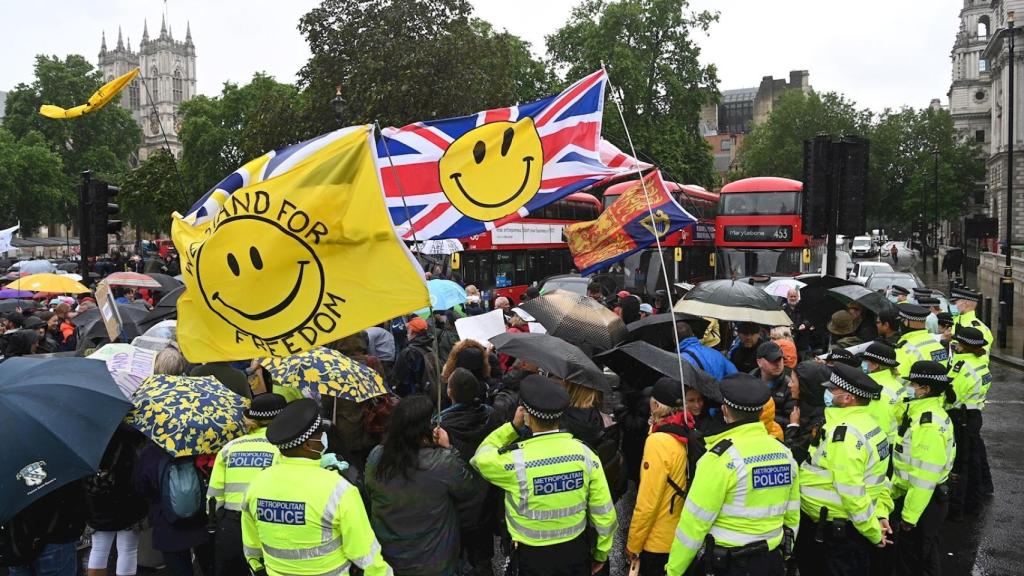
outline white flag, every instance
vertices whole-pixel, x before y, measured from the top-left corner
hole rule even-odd
[[[12,249],[11,243],[13,235],[21,225],[17,225],[6,230],[0,230],[0,254]]]

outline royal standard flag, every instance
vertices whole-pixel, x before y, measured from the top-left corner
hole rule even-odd
[[[188,361],[200,362],[286,356],[328,343],[389,319],[430,305],[421,270],[394,231],[385,205],[371,148],[372,127],[360,126],[337,131],[260,157],[232,175],[245,174],[230,195],[212,194],[200,201],[200,206],[217,207],[200,219],[195,210],[185,217],[175,214],[172,233],[181,261],[186,290],[179,300],[177,338]]]
[[[663,242],[669,234],[695,223],[696,219],[680,206],[669,194],[659,170],[649,174],[629,188],[596,220],[565,226],[564,233],[568,244],[581,275],[586,275],[624,259],[634,253],[655,244],[657,239]],[[645,196],[645,186],[650,203]]]
[[[71,119],[100,109],[108,103],[124,89],[133,79],[139,75],[140,70],[137,68],[104,84],[90,97],[86,104],[79,105],[69,109],[65,109],[58,106],[47,104],[40,105],[40,115],[55,119]]]

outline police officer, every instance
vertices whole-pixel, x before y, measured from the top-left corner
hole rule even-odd
[[[358,489],[335,472],[320,468],[320,458],[327,448],[326,422],[320,416],[318,403],[311,399],[300,399],[289,404],[273,421],[267,430],[266,438],[282,452],[279,462],[253,477],[243,502],[242,541],[244,554],[254,574],[263,576],[285,574],[325,574],[345,576],[353,564],[370,576],[390,575],[391,569],[382,558],[381,549],[368,520]]]
[[[783,554],[788,555],[799,526],[799,487],[797,483],[798,467],[789,449],[768,434],[759,419],[760,412],[770,396],[768,389],[760,380],[748,374],[739,373],[727,376],[721,382],[722,410],[727,426],[725,431],[705,439],[710,449],[699,461],[676,530],[666,570],[670,576],[678,576],[686,572],[703,546],[705,554],[700,561],[708,574],[722,575],[782,575],[784,571]]]
[[[226,444],[217,455],[210,479],[207,498],[215,501],[216,512],[214,516],[216,523],[214,570],[216,576],[248,576],[249,570],[242,549],[241,522],[242,500],[252,478],[259,472],[273,464],[280,456],[278,449],[266,439],[266,427],[286,406],[286,399],[279,394],[266,393],[255,396],[243,415],[255,425],[255,430]]]
[[[992,492],[992,486],[985,445],[980,433],[982,425],[982,413],[992,379],[984,347],[987,342],[979,329],[968,326],[959,326],[954,334],[954,347],[957,351],[952,358],[949,375],[952,379],[951,385],[956,395],[956,401],[946,408],[954,424],[957,453],[953,470],[955,478],[950,503],[950,517],[956,520],[961,519],[965,511],[976,509],[980,504],[983,496]]]
[[[530,374],[520,383],[520,403],[512,423],[504,424],[485,438],[470,463],[488,481],[505,491],[506,524],[513,543],[512,559],[522,576],[588,574],[601,570],[607,560],[617,523],[614,505],[600,461],[592,451],[568,432],[559,429],[559,420],[569,404],[569,395],[563,387],[544,376]],[[596,542],[588,542],[585,532],[588,522],[596,531]]]
[[[873,416],[869,404],[881,394],[881,386],[857,368],[835,363],[831,370],[824,397],[826,422],[810,451],[811,457],[800,466],[801,522],[797,556],[800,574],[868,575],[874,547],[882,548],[891,543],[887,537],[892,533],[887,519],[893,508],[887,477],[889,446],[886,435]]]
[[[902,417],[902,408],[905,395],[905,386],[902,379],[897,374],[896,352],[892,347],[884,343],[875,341],[871,343],[862,354],[864,370],[872,380],[881,386],[881,395],[879,399],[871,402],[869,406],[886,435],[890,446],[895,442],[898,425]]]
[[[899,306],[899,314],[904,324],[904,331],[903,336],[897,346],[896,353],[899,375],[906,380],[913,363],[922,360],[929,360],[944,363],[947,359],[947,350],[925,328],[925,322],[929,314],[928,310],[915,304],[907,304]]]
[[[897,305],[900,305],[909,303],[908,298],[910,291],[906,288],[900,285],[893,285],[891,288],[891,293],[895,296]]]
[[[986,354],[990,354],[991,348],[993,341],[991,330],[982,322],[977,318],[976,309],[981,299],[982,295],[978,292],[965,287],[956,287],[951,290],[950,297],[951,303],[958,309],[959,314],[954,317],[954,332],[957,326],[968,326],[977,329],[981,331],[986,341],[985,350]]]
[[[896,575],[937,575],[940,571],[941,556],[939,546],[941,528],[947,514],[949,492],[947,481],[953,465],[956,449],[951,422],[943,407],[944,402],[954,399],[946,366],[942,363],[926,360],[913,363],[909,376],[908,392],[912,392],[900,430],[900,438],[894,450],[893,496],[897,499],[893,523],[899,522],[896,551]]]

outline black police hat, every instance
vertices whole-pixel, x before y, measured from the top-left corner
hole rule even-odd
[[[837,387],[859,397],[871,399],[878,399],[883,388],[860,369],[842,364],[836,364],[831,367],[832,372],[828,381],[823,384],[827,387]]]
[[[899,364],[896,359],[895,349],[891,346],[883,342],[876,341],[871,343],[868,347],[862,354],[863,357],[883,366],[890,367],[895,367]]]
[[[720,388],[724,403],[734,409],[746,412],[760,412],[771,397],[768,387],[759,379],[749,374],[743,373],[733,373],[721,379]]]
[[[775,362],[783,357],[783,353],[779,345],[772,341],[767,341],[759,345],[756,352],[756,358],[763,358],[770,362]]]
[[[916,361],[912,366],[907,380],[922,385],[928,385],[932,387],[945,388],[951,383],[946,366],[938,362],[929,360]]]
[[[661,377],[654,385],[652,391],[652,396],[655,400],[664,405],[675,408],[679,408],[685,406],[684,392],[678,380],[667,377]]]
[[[917,303],[921,306],[940,306],[940,300],[933,296],[921,296],[917,298]]]
[[[903,304],[899,306],[899,317],[905,320],[916,322],[924,322],[930,313],[930,311],[921,306],[913,304]]]
[[[256,396],[251,400],[250,405],[245,411],[245,417],[255,420],[267,420],[272,419],[279,415],[286,406],[287,402],[283,396],[273,393],[264,393]]]
[[[861,361],[849,351],[841,347],[837,347],[832,349],[826,358],[826,362],[836,363],[859,368]]]
[[[910,294],[910,291],[906,288],[900,285],[892,285],[891,291],[895,294],[902,295],[906,296]]]
[[[954,325],[954,321],[953,317],[950,313],[946,312],[940,312],[936,314],[939,326],[943,326],[950,327]]]
[[[950,301],[960,300],[964,300],[976,302],[980,302],[982,296],[981,293],[975,291],[965,286],[961,287],[957,287],[952,289],[950,293]]]
[[[267,440],[282,450],[286,450],[300,446],[315,434],[326,429],[326,424],[320,415],[320,409],[318,401],[304,397],[289,404],[273,420],[267,430]]]
[[[568,393],[564,388],[549,378],[534,374],[526,377],[521,381],[519,393],[520,400],[526,411],[535,418],[548,421],[556,420],[562,416],[570,401]]]
[[[954,333],[953,338],[961,343],[973,346],[981,347],[985,346],[987,342],[982,332],[978,329],[973,327],[960,325]]]

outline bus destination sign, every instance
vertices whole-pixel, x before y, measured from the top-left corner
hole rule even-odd
[[[793,239],[793,227],[789,225],[781,225],[759,226],[754,225],[750,226],[724,226],[724,240],[728,242],[791,242]]]

